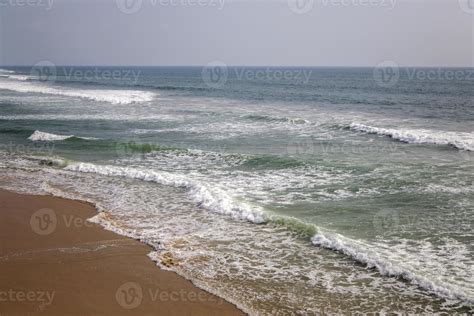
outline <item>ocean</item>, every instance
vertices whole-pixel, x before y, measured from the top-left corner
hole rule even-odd
[[[3,67],[0,73],[0,188],[32,194],[47,194],[93,202],[100,212],[90,220],[118,233],[138,239],[154,247],[149,257],[162,268],[178,273],[198,286],[225,299],[252,315],[279,315],[351,313],[473,313],[474,302],[474,69],[397,68],[395,72],[369,68],[295,68],[227,67],[217,62],[210,67],[80,67],[42,65],[38,67]],[[171,256],[176,264],[163,264]]]

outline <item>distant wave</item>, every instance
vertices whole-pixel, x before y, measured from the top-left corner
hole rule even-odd
[[[43,132],[36,130],[32,135],[28,137],[29,140],[34,141],[59,141],[76,138],[79,139],[86,139],[90,140],[95,138],[78,137],[73,135],[61,135],[50,133]]]
[[[0,80],[0,89],[8,90],[25,93],[38,93],[82,98],[102,102],[108,102],[114,104],[128,104],[138,102],[147,102],[152,101],[156,94],[152,92],[128,90],[108,90],[86,89],[60,88],[52,87],[27,81],[27,78],[11,78]]]
[[[407,129],[391,129],[375,127],[357,123],[350,123],[350,129],[370,134],[376,134],[390,137],[396,140],[407,143],[418,144],[431,144],[452,146],[462,150],[474,151],[474,134],[470,133],[439,131],[416,129],[411,130]]]
[[[14,74],[10,75],[9,74],[8,78],[13,79],[15,79],[21,81],[26,81],[31,79],[31,77],[30,76],[22,75],[12,75]]]
[[[287,123],[292,124],[306,124],[310,122],[308,121],[300,118],[280,117],[276,117],[265,115],[247,115],[243,117],[254,121],[275,122]]]
[[[3,69],[0,68],[0,74],[10,74],[15,73],[15,72],[11,70]]]
[[[103,82],[99,80],[82,80],[68,79],[65,77],[58,75],[55,79],[55,83],[68,84],[74,84],[90,86],[104,86],[122,88],[133,88],[154,90],[173,91],[183,91],[194,92],[211,91],[212,88],[192,86],[178,86],[164,85],[144,83],[138,83],[134,81],[130,82],[122,81],[113,81]],[[23,80],[38,81],[38,77],[32,76],[15,76],[9,75],[9,77],[14,79]],[[27,79],[20,79],[20,77],[24,77]],[[1,71],[0,75],[2,75]]]

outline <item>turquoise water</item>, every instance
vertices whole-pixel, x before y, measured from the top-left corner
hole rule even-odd
[[[0,131],[2,187],[25,192],[50,194],[87,200],[97,204],[102,212],[93,219],[107,228],[143,240],[155,248],[149,256],[159,264],[164,253],[170,253],[183,264],[170,268],[204,288],[225,298],[251,314],[302,314],[362,312],[472,312],[474,300],[473,236],[474,204],[474,80],[471,69],[442,70],[466,74],[454,81],[444,76],[429,80],[413,75],[413,71],[427,72],[431,69],[400,69],[400,78],[389,87],[379,80],[373,68],[227,68],[225,81],[209,82],[202,68],[118,68],[56,67],[54,77],[37,78],[28,67],[0,70]],[[274,74],[278,71],[289,74],[285,79]],[[117,72],[113,79],[103,74]]]

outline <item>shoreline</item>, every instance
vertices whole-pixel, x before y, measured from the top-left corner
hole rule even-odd
[[[160,269],[147,255],[152,251],[151,247],[137,240],[117,234],[86,220],[98,214],[95,206],[88,202],[73,200],[52,196],[18,194],[0,188],[0,315],[31,313],[54,315],[69,314],[170,315],[246,315],[234,305],[217,296],[196,287],[192,282],[173,272]]]

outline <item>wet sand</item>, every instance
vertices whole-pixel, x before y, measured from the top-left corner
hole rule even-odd
[[[244,315],[235,306],[194,286],[192,283],[172,272],[161,270],[146,256],[152,249],[148,246],[139,242],[103,229],[99,226],[85,221],[96,214],[94,207],[88,203],[47,196],[22,195],[0,190],[0,315],[129,315]]]

